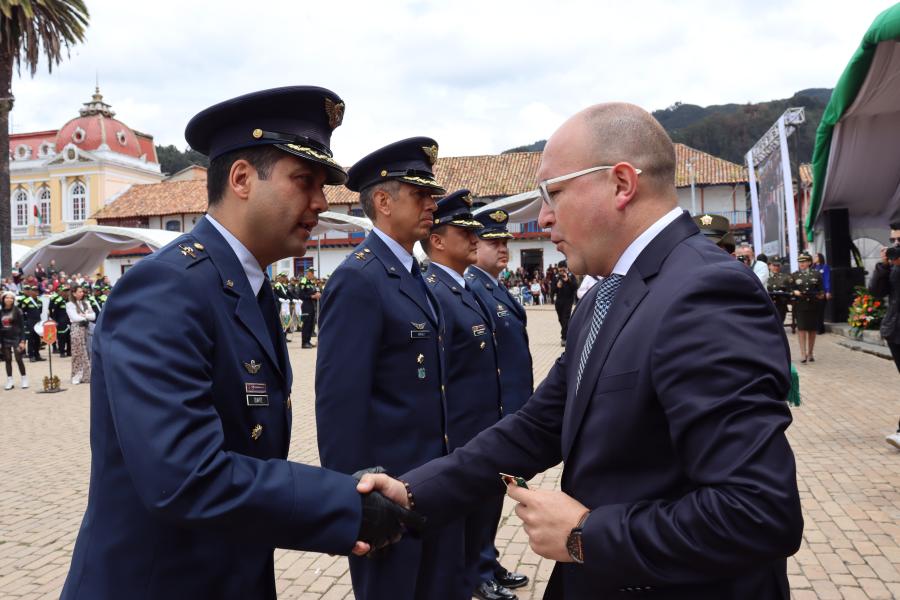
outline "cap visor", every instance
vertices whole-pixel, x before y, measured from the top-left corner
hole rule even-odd
[[[507,231],[489,231],[487,232],[479,233],[479,237],[482,239],[510,239],[514,238],[513,234],[512,234]]]
[[[275,144],[275,146],[283,151],[298,157],[323,165],[326,169],[327,178],[325,183],[328,185],[343,185],[347,180],[348,176],[346,171],[335,161],[329,156],[314,149],[294,144]]]

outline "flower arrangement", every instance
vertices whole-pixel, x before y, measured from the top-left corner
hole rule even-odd
[[[886,307],[881,299],[876,298],[864,287],[858,285],[855,289],[856,295],[849,309],[848,323],[855,334],[859,334],[862,330],[871,330],[878,329],[886,311]]]

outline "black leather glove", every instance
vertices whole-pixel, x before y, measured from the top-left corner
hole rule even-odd
[[[357,539],[367,543],[375,550],[379,549],[399,540],[405,531],[415,534],[421,533],[425,522],[424,517],[397,504],[387,498],[379,492],[375,491],[361,495],[362,509],[362,521]],[[387,473],[382,467],[373,467],[368,469],[361,470],[353,474],[354,479],[360,480],[365,473]]]

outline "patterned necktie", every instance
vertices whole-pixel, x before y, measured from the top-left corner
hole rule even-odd
[[[598,284],[598,290],[590,327],[578,365],[575,390],[577,394],[585,367],[598,334],[612,302],[624,277],[618,274],[611,274]]]

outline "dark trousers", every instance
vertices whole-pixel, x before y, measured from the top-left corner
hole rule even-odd
[[[493,511],[489,510],[488,506],[485,507],[485,518],[489,519],[488,528],[484,533],[484,539],[478,559],[477,566],[477,570],[478,580],[476,584],[495,578],[499,572],[503,570],[498,561],[499,553],[495,545],[495,539],[502,513],[504,495],[497,497]],[[494,501],[492,499],[484,500],[486,505]]]
[[[788,309],[788,302],[778,302],[774,302],[776,309],[780,319],[780,322],[783,327]]]
[[[57,345],[60,356],[71,356],[71,345],[70,334],[68,330],[64,332],[59,332],[57,335]],[[67,329],[70,326],[66,326]]]
[[[555,306],[561,328],[561,340],[566,340],[569,322],[572,312],[572,303],[560,303]]]
[[[27,342],[27,351],[29,358],[40,358],[39,352],[41,345],[41,338],[37,333],[33,331],[33,328],[29,327],[29,330]]]
[[[17,364],[20,376],[25,376],[26,372],[22,354],[18,349],[18,345],[12,346],[3,345],[2,354],[6,367],[6,373],[8,377],[12,377],[12,366],[13,354]]]
[[[494,546],[494,540],[501,515],[504,495],[490,497],[486,497],[478,508],[465,517],[465,562],[468,581],[468,589],[473,591],[480,583],[493,579],[495,575],[495,566],[497,555]]]
[[[316,320],[316,312],[312,312],[303,316],[301,335],[301,340],[302,344],[310,344]]]

